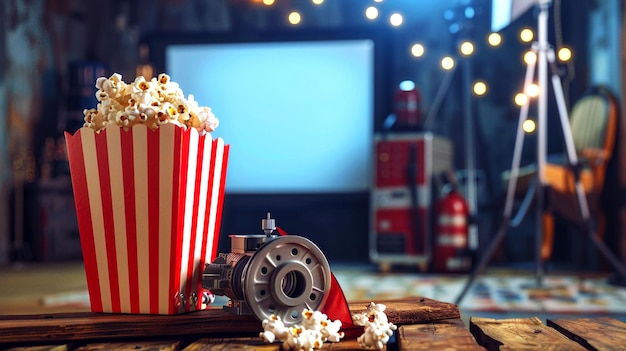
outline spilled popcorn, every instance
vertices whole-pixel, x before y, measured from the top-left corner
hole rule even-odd
[[[383,304],[376,304],[372,301],[365,312],[352,315],[353,324],[360,326],[364,326],[364,333],[356,339],[360,347],[370,350],[382,350],[389,340],[393,333],[398,327],[389,321],[384,311],[387,307]]]
[[[272,343],[276,341],[281,341],[283,350],[306,351],[310,351],[317,348],[321,348],[324,342],[338,342],[344,337],[344,333],[340,331],[342,323],[338,320],[332,321],[324,314],[318,311],[314,311],[305,309],[302,314],[303,319],[302,324],[291,327],[286,327],[280,318],[276,315],[272,315],[267,319],[263,320],[262,324],[264,331],[260,333],[260,337],[267,343]]]
[[[116,73],[107,78],[101,77],[96,80],[96,97],[98,101],[97,107],[83,110],[85,126],[99,131],[108,125],[116,125],[122,127],[131,127],[136,124],[144,124],[151,129],[157,129],[161,124],[172,123],[182,127],[195,128],[201,133],[212,132],[218,127],[219,121],[208,107],[199,106],[191,94],[186,98],[177,83],[173,82],[167,74],[162,73],[148,81],[142,76],[137,77],[132,83],[125,83],[120,74]]]

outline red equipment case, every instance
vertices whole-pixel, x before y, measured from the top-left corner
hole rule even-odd
[[[427,133],[399,133],[379,134],[375,136],[375,168],[371,201],[371,226],[369,243],[371,260],[381,265],[402,264],[415,264],[423,270],[431,261],[433,217],[434,205],[438,197],[441,185],[437,179],[442,173],[453,170],[453,145],[448,139]]]

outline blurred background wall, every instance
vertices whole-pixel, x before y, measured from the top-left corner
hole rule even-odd
[[[479,187],[479,222],[481,247],[491,239],[500,215],[502,191],[500,174],[509,168],[518,113],[511,99],[521,87],[525,68],[520,58],[529,45],[516,39],[522,27],[536,27],[536,11],[530,10],[502,32],[504,44],[496,50],[487,46],[485,39],[489,31],[491,2],[486,0],[386,0],[381,3],[365,0],[327,0],[318,6],[307,0],[276,0],[271,7],[258,0],[120,0],[98,1],[66,0],[8,0],[0,3],[0,264],[15,260],[80,259],[63,144],[63,132],[75,128],[81,117],[76,101],[93,96],[94,89],[90,74],[81,75],[71,69],[80,63],[106,75],[118,72],[131,81],[138,66],[150,63],[150,54],[143,45],[146,38],[160,35],[201,33],[206,36],[237,33],[262,35],[263,31],[346,30],[382,31],[388,38],[388,63],[383,112],[374,117],[376,129],[392,111],[391,97],[395,86],[405,79],[415,81],[421,92],[423,111],[429,110],[444,77],[438,61],[442,56],[455,51],[459,40],[467,37],[475,41],[477,53],[472,60],[472,76],[483,78],[489,85],[488,95],[475,101],[476,164],[483,181]],[[573,62],[560,65],[567,102],[576,101],[592,84],[605,84],[622,95],[622,2],[618,0],[570,0],[555,2],[550,24],[552,44],[569,46],[574,54]],[[313,204],[292,220],[306,223],[304,227],[294,227],[297,232],[309,231],[331,258],[367,262],[368,200],[365,196],[356,203],[348,203],[343,216],[327,214]],[[453,141],[455,169],[465,168],[463,128],[458,128],[461,118],[464,87],[459,77],[453,79],[432,131]],[[509,236],[503,257],[511,261],[527,259],[532,254],[533,224],[526,224]],[[257,230],[259,218],[239,222],[224,230]],[[378,5],[382,14],[377,24],[363,16],[365,6]],[[403,26],[391,28],[384,17],[395,11],[404,13]],[[548,142],[552,151],[562,150],[562,139],[555,126]],[[291,26],[285,18],[293,9],[300,11],[304,20],[300,26]],[[411,55],[410,46],[417,42],[423,43],[429,53],[418,59]],[[535,156],[531,135],[522,162],[532,162]],[[352,250],[341,249],[346,241],[352,243]],[[333,237],[332,230],[342,232],[342,238]],[[468,7],[473,7],[472,17],[465,12]],[[613,233],[622,233],[617,226]],[[315,222],[309,218],[320,215]]]

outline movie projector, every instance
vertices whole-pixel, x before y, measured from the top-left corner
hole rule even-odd
[[[206,264],[202,280],[203,288],[210,290],[214,294],[231,298],[224,309],[236,315],[253,315],[260,320],[266,319],[273,314],[279,316],[288,327],[301,322],[301,314],[304,309],[317,310],[324,304],[331,285],[331,273],[329,263],[320,249],[312,242],[304,237],[293,235],[277,236],[275,222],[268,213],[266,219],[262,219],[262,229],[265,234],[230,235],[231,241],[231,253],[219,253],[214,262]]]

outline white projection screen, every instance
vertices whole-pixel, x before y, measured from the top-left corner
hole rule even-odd
[[[366,39],[348,40],[185,44],[168,45],[165,49],[165,67],[172,80],[179,83],[185,94],[193,94],[200,105],[209,106],[220,120],[220,126],[213,134],[231,145],[226,186],[226,192],[234,194],[347,193],[369,191],[372,162],[374,107],[374,42]]]
[[[491,0],[491,31],[495,32],[500,31],[509,25],[530,8],[542,1],[549,1],[547,0]]]

